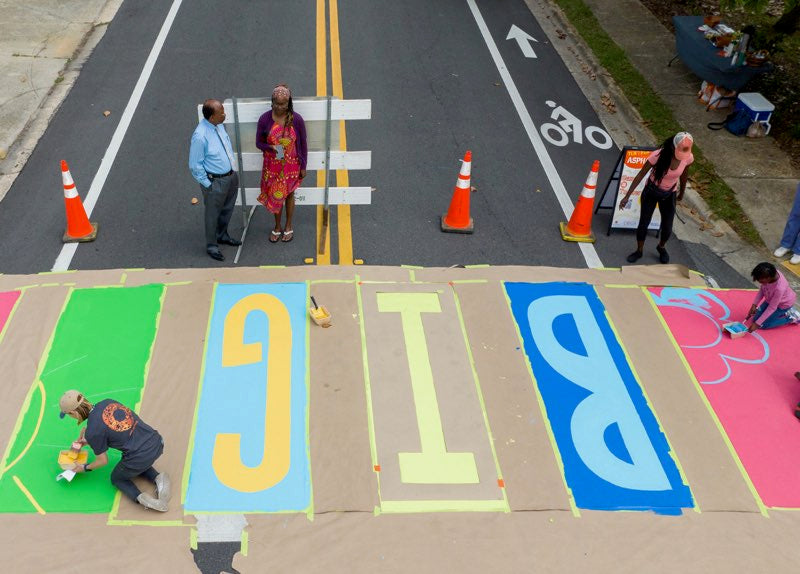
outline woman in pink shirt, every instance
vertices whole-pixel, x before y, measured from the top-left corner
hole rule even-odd
[[[660,241],[657,247],[660,263],[669,263],[669,255],[664,245],[671,235],[676,205],[676,201],[681,201],[684,195],[688,174],[688,167],[693,161],[692,149],[693,137],[687,132],[681,132],[667,139],[660,148],[649,155],[645,164],[634,179],[620,203],[620,209],[625,208],[633,191],[637,188],[644,177],[652,170],[641,196],[641,205],[640,216],[636,234],[638,248],[627,257],[628,263],[633,263],[642,257],[645,238],[656,206],[658,206],[661,218],[660,233]]]
[[[751,333],[759,328],[769,329],[796,322],[796,312],[792,309],[796,299],[796,295],[786,279],[771,263],[761,262],[751,272],[752,278],[761,285],[758,291],[745,320],[754,319],[748,329]]]

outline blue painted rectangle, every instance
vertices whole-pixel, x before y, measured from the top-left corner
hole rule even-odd
[[[216,289],[206,350],[204,374],[199,403],[188,487],[185,503],[185,512],[221,512],[228,511],[261,512],[306,511],[310,506],[311,491],[307,428],[308,396],[306,382],[307,287],[303,282],[286,284],[218,285]],[[290,419],[291,436],[289,470],[282,480],[269,489],[253,492],[241,492],[228,487],[219,480],[212,465],[213,452],[217,435],[228,433],[241,434],[241,461],[244,466],[256,467],[263,459],[267,389],[267,363],[270,338],[280,335],[270,330],[270,322],[265,312],[253,311],[245,317],[243,344],[260,343],[263,357],[261,362],[236,366],[222,366],[222,350],[225,321],[230,311],[239,301],[253,294],[268,294],[280,300],[288,311],[292,337],[291,356],[274,356],[270,360],[291,362]]]
[[[684,483],[670,452],[670,447],[655,418],[606,317],[604,307],[593,287],[586,284],[554,283],[505,283],[513,315],[518,325],[529,361],[563,462],[565,478],[579,508],[605,510],[650,510],[665,514],[680,514],[680,509],[694,507],[690,490]]]

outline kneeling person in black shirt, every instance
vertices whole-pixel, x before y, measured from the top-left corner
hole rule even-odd
[[[90,445],[95,455],[95,460],[87,464],[76,464],[73,470],[77,472],[88,472],[106,465],[108,461],[107,449],[113,448],[122,451],[122,457],[111,473],[111,483],[130,498],[147,508],[163,512],[167,511],[170,497],[170,481],[167,473],[158,473],[152,466],[163,452],[163,439],[159,433],[140,419],[131,409],[112,399],[105,399],[93,406],[79,391],[69,390],[60,399],[60,417],[69,416],[81,423],[85,420],[87,424],[81,431],[77,442]],[[131,479],[141,475],[156,484],[156,497],[140,491]]]

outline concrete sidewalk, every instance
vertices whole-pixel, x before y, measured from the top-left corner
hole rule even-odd
[[[82,66],[104,33],[108,23],[113,19],[122,0],[12,0],[0,0],[0,66],[4,73],[4,81],[0,83],[0,200],[3,198],[27,160],[51,119],[75,82]]]

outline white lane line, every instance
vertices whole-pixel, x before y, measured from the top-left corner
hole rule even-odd
[[[517,111],[530,140],[565,216],[568,221],[572,214],[574,207],[567,193],[563,183],[529,114],[510,74],[507,69],[496,45],[474,0],[466,0],[469,6],[507,90]],[[603,265],[592,243],[579,242],[578,245],[589,268],[599,268]],[[553,223],[554,234],[558,233],[557,224]]]
[[[113,136],[85,199],[83,203],[88,217],[90,216],[102,190],[140,100],[176,15],[183,0],[174,0],[152,48]],[[52,271],[64,271],[68,269],[75,254],[79,243],[70,243],[64,245],[54,264]]]

